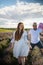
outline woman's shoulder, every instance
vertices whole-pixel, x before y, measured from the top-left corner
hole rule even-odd
[[[24,33],[27,33],[26,29],[25,31],[24,29]]]
[[[27,33],[27,31],[25,29],[23,34],[26,35]]]

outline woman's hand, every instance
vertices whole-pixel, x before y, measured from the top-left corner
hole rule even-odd
[[[9,47],[5,49],[4,52],[9,52],[10,48]]]
[[[30,44],[30,49],[31,51],[32,47]]]
[[[9,51],[10,49],[11,48],[7,48],[6,51]]]

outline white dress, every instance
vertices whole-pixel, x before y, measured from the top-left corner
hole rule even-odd
[[[27,32],[25,30],[22,35],[20,40],[18,41],[14,40],[14,37],[11,41],[11,43],[14,43],[13,54],[14,57],[18,58],[20,56],[28,56],[28,54],[30,50],[30,44],[28,40],[27,39]],[[14,32],[13,36],[13,38],[15,34]]]

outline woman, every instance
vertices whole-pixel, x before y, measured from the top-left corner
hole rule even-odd
[[[27,57],[30,50],[30,45],[28,40],[27,39],[27,33],[28,32],[24,31],[24,26],[22,22],[20,22],[17,27],[17,29],[13,34],[13,39],[11,40],[12,46],[11,44],[11,49],[13,46],[13,56],[18,59],[19,64],[25,65],[25,63],[26,57]],[[7,50],[9,50],[8,48]]]

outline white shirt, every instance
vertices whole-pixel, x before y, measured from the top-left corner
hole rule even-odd
[[[36,29],[38,30],[31,29],[29,32],[30,35],[31,33],[31,43],[35,44],[39,42],[40,38],[39,40],[39,35],[41,31],[41,29]]]

